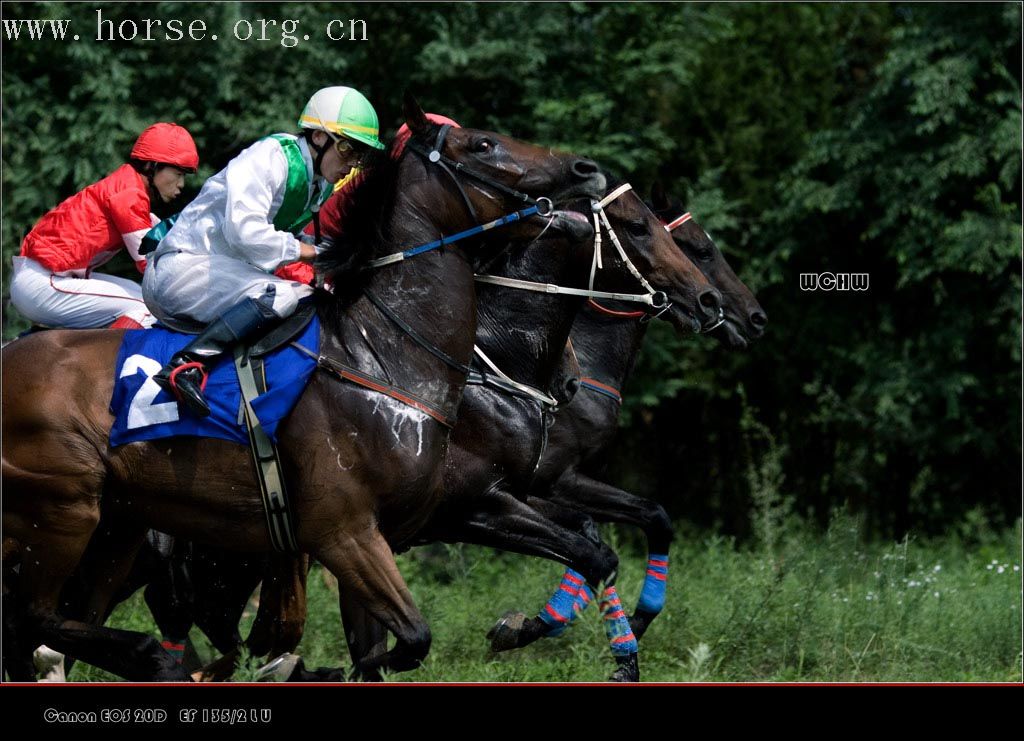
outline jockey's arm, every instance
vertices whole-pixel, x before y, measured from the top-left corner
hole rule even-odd
[[[246,156],[238,156],[228,164],[226,179],[227,197],[225,218],[223,227],[225,240],[236,258],[270,272],[280,265],[297,261],[302,257],[301,245],[298,239],[290,233],[278,230],[274,227],[270,214],[275,194],[284,192],[288,175],[287,161],[279,146],[271,140],[265,140],[247,150]]]
[[[149,202],[144,195],[129,190],[113,194],[107,204],[108,213],[116,229],[120,232],[125,246],[140,273],[144,272],[146,265],[146,259],[139,252],[142,240],[153,224],[151,215],[149,211]]]

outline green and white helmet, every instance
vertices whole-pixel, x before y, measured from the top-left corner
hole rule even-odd
[[[384,146],[379,139],[379,126],[377,114],[368,100],[358,91],[352,88],[343,86],[334,86],[320,89],[309,99],[298,121],[298,125],[303,129],[321,130],[346,137],[382,151]]]

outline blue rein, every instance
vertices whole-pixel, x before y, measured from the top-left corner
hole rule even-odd
[[[372,269],[397,262],[459,241],[489,230],[513,223],[541,212],[541,205],[535,205],[528,208],[505,215],[485,224],[479,225],[450,236],[443,237],[437,240],[374,260],[368,264]],[[546,202],[548,199],[539,199]]]

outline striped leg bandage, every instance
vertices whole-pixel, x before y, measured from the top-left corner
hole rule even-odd
[[[650,554],[645,579],[639,600],[636,608],[652,614],[658,614],[663,608],[665,603],[668,569],[668,555]]]

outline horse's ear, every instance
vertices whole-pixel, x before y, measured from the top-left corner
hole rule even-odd
[[[656,180],[652,186],[651,193],[651,199],[654,210],[658,211],[667,210],[670,206],[663,184],[660,180]]]
[[[426,131],[429,126],[429,122],[424,112],[410,91],[406,90],[404,94],[403,110],[406,121],[413,136],[419,135]]]

